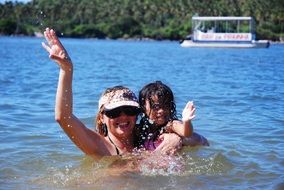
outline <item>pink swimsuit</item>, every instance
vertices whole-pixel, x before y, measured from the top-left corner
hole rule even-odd
[[[146,140],[144,143],[144,147],[146,150],[153,151],[160,145],[163,140],[159,139],[155,140],[157,141],[150,140]]]

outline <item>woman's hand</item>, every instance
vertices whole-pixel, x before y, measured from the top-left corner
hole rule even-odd
[[[191,121],[194,117],[195,119],[195,114],[194,116],[195,110],[196,110],[192,101],[189,101],[186,105],[182,113],[182,121],[186,122],[189,121]]]
[[[72,68],[72,63],[70,58],[67,52],[61,43],[56,35],[54,30],[52,29],[46,28],[45,32],[44,33],[45,39],[46,39],[48,44],[44,44],[46,43],[42,42],[43,49],[44,47],[49,54],[49,57],[59,64],[59,66],[63,69],[68,69]]]
[[[176,153],[176,152],[182,148],[182,140],[177,134],[173,133],[164,133],[160,135],[158,140],[163,142],[155,149],[154,153],[155,152],[161,152],[163,154],[168,154],[172,155]]]

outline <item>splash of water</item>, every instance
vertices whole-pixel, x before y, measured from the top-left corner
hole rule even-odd
[[[187,155],[185,160],[187,164],[186,163],[185,175],[205,175],[203,174],[210,175],[216,175],[223,174],[229,171],[233,168],[233,166],[229,160],[222,154],[221,153],[217,153],[208,157],[199,157],[191,155]]]

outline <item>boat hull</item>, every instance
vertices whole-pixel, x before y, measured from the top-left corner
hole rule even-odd
[[[212,48],[268,48],[270,44],[268,40],[264,40],[254,41],[246,43],[230,42],[194,42],[191,40],[183,40],[180,45],[182,46],[180,47],[191,48],[197,47]]]

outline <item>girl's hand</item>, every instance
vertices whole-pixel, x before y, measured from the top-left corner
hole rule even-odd
[[[48,44],[45,44],[43,41],[42,44],[43,48],[49,53],[49,57],[59,64],[60,67],[64,69],[64,68],[68,68],[72,67],[71,59],[70,58],[67,52],[61,43],[56,35],[54,30],[52,29],[46,28],[45,32],[44,33],[45,39],[46,39]]]
[[[195,110],[196,110],[192,101],[189,101],[186,105],[182,113],[182,121],[186,122],[189,121],[191,121],[194,117],[195,119],[195,114],[194,116]]]

